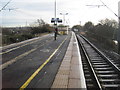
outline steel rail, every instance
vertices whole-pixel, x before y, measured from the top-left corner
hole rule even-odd
[[[91,42],[87,40],[84,36],[80,35],[92,48],[93,46],[93,49],[99,53],[112,67],[113,65],[113,67],[118,74],[120,75],[120,70],[108,57],[103,53],[94,46]]]
[[[83,52],[86,59],[85,61],[87,61],[87,64],[86,64],[88,68],[88,70],[90,73],[88,74],[84,72],[84,73],[86,77],[86,82],[88,82],[88,89],[92,86],[89,86],[90,83],[91,85],[91,83],[87,81],[90,79],[92,79],[93,83],[93,86],[91,87],[95,87],[100,90],[103,90],[107,88],[111,88],[116,87],[118,90],[119,86],[120,74],[120,70],[106,55],[102,52],[83,36],[78,34],[77,37],[82,53]],[[93,78],[90,78],[91,77]]]
[[[102,87],[98,79],[96,74],[90,61],[90,59],[88,55],[86,50],[85,50],[84,46],[79,39],[79,37],[81,36],[77,35],[78,41],[83,51],[88,63],[90,64],[88,64],[90,69],[92,73],[93,78],[96,85],[97,90],[102,90]]]

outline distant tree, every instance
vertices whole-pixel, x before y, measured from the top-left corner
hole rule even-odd
[[[91,32],[94,28],[94,24],[93,23],[89,21],[90,22],[85,23],[84,28],[85,31]]]
[[[41,19],[37,19],[37,21],[31,25],[32,33],[33,34],[38,34],[46,32],[51,32],[52,31],[52,27],[43,20]]]
[[[45,21],[41,19],[37,19],[37,24],[38,22],[39,27],[41,27],[47,23],[43,22]]]
[[[77,29],[79,31],[83,30],[82,29],[82,26],[80,25],[76,25],[72,27],[72,30]]]
[[[94,26],[94,24],[93,23],[89,21],[90,22],[85,23],[84,27],[84,31],[88,32],[86,33],[90,35],[91,33],[93,35],[94,34],[98,36],[111,39],[116,38],[116,36],[115,36],[117,31],[118,25],[118,24],[115,20],[111,19],[113,20],[107,19],[103,19],[105,20],[100,20],[98,24]]]
[[[106,20],[101,20],[99,24],[97,25],[96,26],[97,34],[101,35],[102,37],[111,38],[111,39],[114,38],[115,35],[118,27],[118,23],[114,20],[104,19]]]
[[[111,20],[109,19],[103,19],[105,20],[100,20],[98,24],[96,25],[95,25],[91,22],[89,22],[85,23],[84,28],[85,33],[86,31],[86,36],[90,38],[92,38],[97,41],[101,44],[103,44],[101,45],[105,48],[107,48],[112,49],[110,48],[114,49],[115,47],[113,45],[113,39],[116,39],[117,37],[118,23],[118,22],[112,19]]]
[[[99,21],[101,25],[105,25],[113,28],[118,28],[118,21],[117,23],[114,19],[110,19],[112,20],[106,18],[105,20],[101,20]]]

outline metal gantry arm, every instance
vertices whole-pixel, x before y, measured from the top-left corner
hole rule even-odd
[[[11,0],[5,4],[1,9],[0,12],[5,9],[5,7],[13,0]]]
[[[63,15],[63,23],[65,26],[65,15],[68,15],[68,13],[60,13],[60,15]]]

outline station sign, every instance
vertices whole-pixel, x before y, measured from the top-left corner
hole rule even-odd
[[[56,18],[52,18],[51,21],[51,23],[56,23],[54,22],[62,23],[62,19]]]

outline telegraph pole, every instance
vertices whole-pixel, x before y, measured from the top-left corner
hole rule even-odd
[[[118,34],[117,32],[118,36],[117,34],[118,46],[118,52],[120,55],[120,0],[118,3],[118,15],[119,25]]]
[[[119,19],[119,26],[117,38],[118,40],[118,54],[120,54],[120,16]]]

